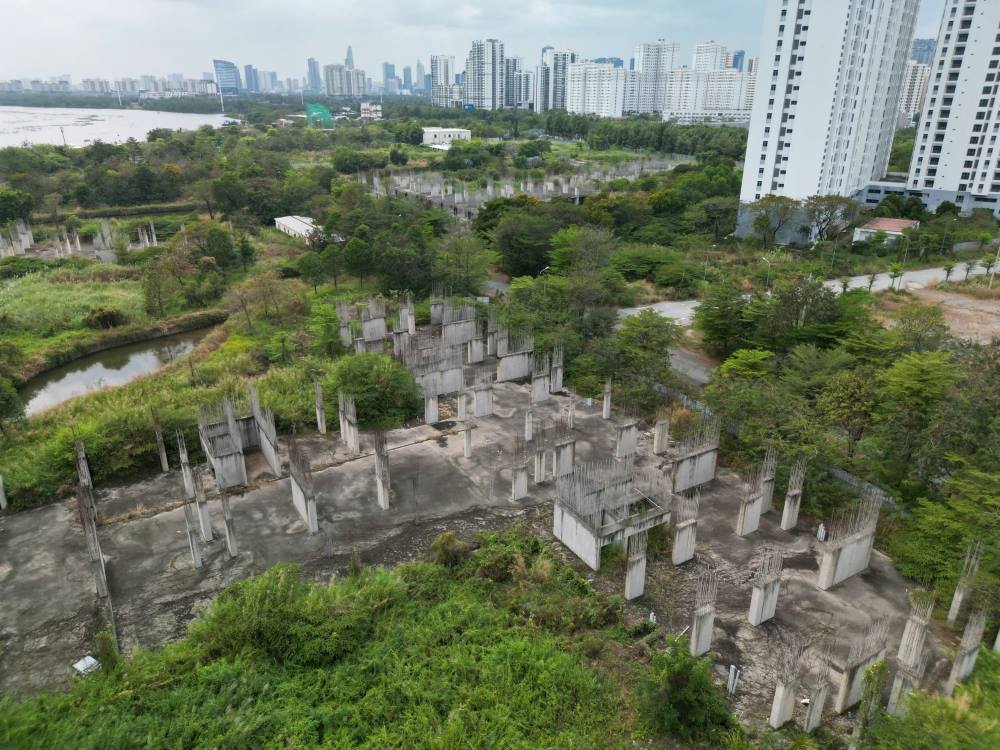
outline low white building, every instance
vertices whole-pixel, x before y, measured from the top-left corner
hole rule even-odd
[[[423,127],[423,145],[428,146],[449,146],[452,141],[471,141],[471,130],[462,128],[428,127]]]
[[[277,229],[290,236],[298,237],[307,240],[311,237],[316,228],[313,219],[309,217],[290,215],[292,216],[277,217],[274,221]]]
[[[920,222],[916,220],[891,218],[875,218],[855,229],[853,236],[853,242],[867,241],[879,233],[886,235],[886,244],[892,244],[899,239],[905,236],[905,231],[914,231],[920,228]]]

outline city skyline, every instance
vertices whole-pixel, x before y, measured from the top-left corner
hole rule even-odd
[[[353,45],[357,68],[375,72],[387,61],[401,69],[433,54],[449,54],[463,62],[473,39],[496,38],[503,41],[508,55],[517,55],[534,64],[545,45],[577,51],[581,58],[617,56],[627,61],[635,44],[663,37],[680,45],[682,58],[689,56],[696,43],[715,40],[733,49],[745,49],[748,57],[757,55],[764,3],[744,3],[736,11],[728,0],[706,0],[695,7],[678,0],[631,4],[628,8],[608,7],[590,0],[524,3],[522,8],[481,3],[467,4],[456,12],[432,2],[402,4],[387,0],[362,6],[337,1],[321,4],[296,0],[276,6],[249,0],[238,5],[230,0],[135,0],[124,12],[118,4],[100,0],[83,7],[60,0],[16,0],[2,15],[14,27],[30,28],[40,12],[52,21],[46,29],[46,46],[13,40],[11,58],[0,65],[0,79],[48,78],[69,73],[74,78],[176,73],[196,79],[216,57],[277,72],[279,78],[305,76],[307,56],[315,58],[323,65],[341,62],[347,45]],[[923,0],[915,32],[917,37],[935,37],[944,0]],[[150,46],[148,34],[153,28],[162,36],[160,43]],[[199,15],[195,27],[179,6]],[[80,40],[87,39],[87,57],[79,55]],[[370,18],[389,19],[375,29]],[[298,23],[304,17],[310,18],[310,24]]]

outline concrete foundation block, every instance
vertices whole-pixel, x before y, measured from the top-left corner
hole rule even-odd
[[[512,470],[512,492],[511,499],[515,502],[520,500],[528,496],[528,466],[515,466]]]
[[[782,530],[789,531],[795,528],[797,524],[801,501],[801,493],[794,493],[786,496],[785,504],[784,504],[780,526]]]
[[[436,424],[439,420],[439,402],[437,396],[425,396],[425,423],[430,424]]]
[[[812,688],[809,692],[809,702],[803,722],[802,727],[806,733],[812,733],[820,726],[825,708],[829,691],[829,684],[825,682]]]
[[[654,428],[653,453],[657,455],[665,455],[669,449],[669,420],[665,419],[657,420]]]

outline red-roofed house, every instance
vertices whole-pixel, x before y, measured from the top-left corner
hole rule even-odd
[[[916,220],[889,218],[874,218],[854,230],[853,242],[867,241],[879,231],[887,235],[886,242],[891,244],[904,235],[905,230],[919,230],[920,222]]]

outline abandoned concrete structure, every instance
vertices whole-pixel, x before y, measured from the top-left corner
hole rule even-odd
[[[755,627],[774,617],[780,588],[783,560],[781,551],[777,549],[765,549],[758,569],[754,579],[750,606],[748,614],[748,621]]]
[[[817,584],[820,589],[826,590],[867,569],[870,561],[879,514],[886,497],[885,493],[869,487],[864,492],[861,503],[857,509],[844,511],[837,517],[832,525],[830,535],[825,544]]]
[[[689,642],[691,656],[700,656],[708,652],[711,648],[713,631],[715,619],[715,606],[718,593],[718,579],[714,572],[706,569],[697,580],[696,596]]]
[[[784,505],[782,511],[782,517],[780,527],[788,532],[797,526],[802,497],[802,493],[806,471],[806,462],[803,457],[796,461],[791,470]]]
[[[982,554],[982,540],[977,540],[969,546],[964,563],[962,572],[955,590],[947,616],[947,622],[952,625],[957,621],[971,582],[978,570]]]
[[[834,701],[834,708],[837,713],[842,713],[857,703],[861,695],[865,671],[871,666],[885,658],[889,625],[888,619],[879,619],[870,625],[862,639],[852,643],[845,667],[835,679],[838,686]]]
[[[887,710],[893,715],[902,715],[905,710],[905,698],[910,692],[918,687],[927,663],[925,644],[934,603],[933,597],[925,591],[918,590],[911,594],[911,610],[905,626],[896,657],[897,669],[892,685]]]
[[[975,667],[981,642],[984,634],[987,614],[985,610],[977,610],[971,614],[966,624],[954,661],[953,666],[944,690],[945,694],[951,696],[956,685],[970,675]]]

